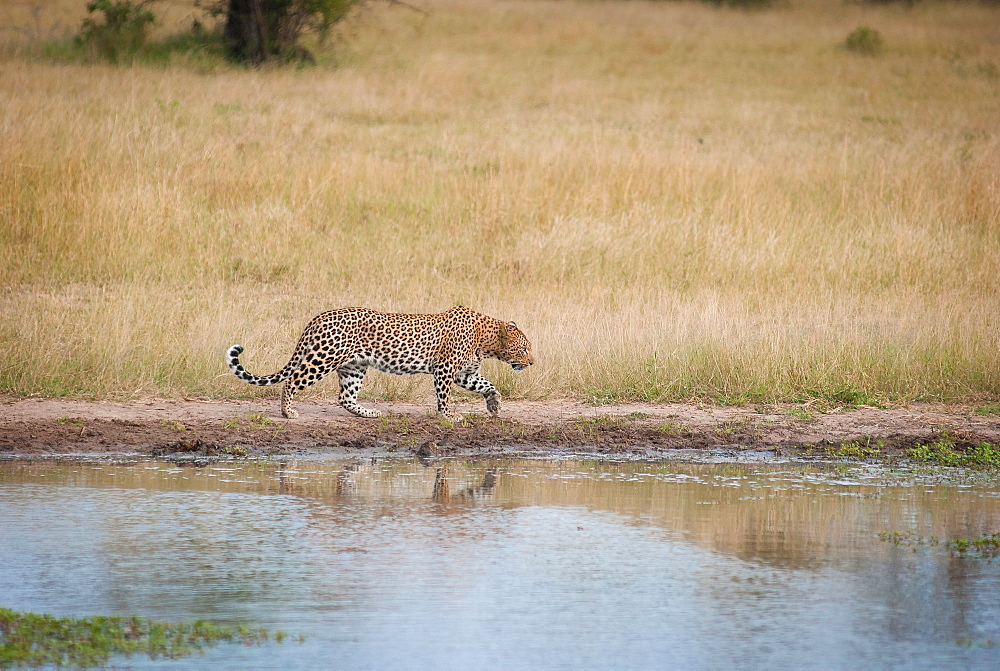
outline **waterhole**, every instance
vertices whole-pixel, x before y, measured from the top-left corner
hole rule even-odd
[[[821,667],[993,666],[1000,660],[1000,560],[975,552],[957,552],[947,541],[1000,532],[1000,490],[995,483],[940,479],[831,465],[663,464],[513,461],[426,463],[388,460],[356,462],[142,463],[0,462],[0,607],[62,616],[135,615],[166,621],[206,620],[250,624],[290,634],[283,644],[219,646],[194,659],[200,665],[367,668],[595,668],[816,666]],[[193,661],[132,658],[122,662],[135,667],[189,666]]]

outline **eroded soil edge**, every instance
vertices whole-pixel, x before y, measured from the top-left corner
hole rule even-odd
[[[900,454],[910,447],[943,435],[959,443],[1000,442],[1000,418],[977,416],[969,406],[913,405],[901,408],[835,408],[821,413],[802,406],[764,406],[724,407],[680,404],[629,404],[597,407],[566,401],[506,401],[500,419],[478,414],[482,409],[468,402],[458,408],[467,418],[457,423],[441,421],[423,405],[383,402],[376,404],[387,415],[375,420],[356,418],[326,400],[300,403],[300,417],[291,421],[280,418],[272,401],[149,400],[126,403],[66,401],[47,399],[6,399],[0,402],[0,458],[49,457],[73,454],[165,457],[183,455],[248,457],[282,454],[308,454],[340,458],[381,455],[474,456],[595,454],[612,458],[670,459],[682,450],[770,452],[777,456],[824,455],[831,447],[854,441],[880,441],[885,455]]]

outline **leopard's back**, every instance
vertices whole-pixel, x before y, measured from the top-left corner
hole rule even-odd
[[[430,373],[433,365],[437,362],[442,343],[449,334],[444,314],[407,314],[385,313],[363,308],[346,308],[325,312],[313,319],[303,335],[309,339],[314,358],[343,360],[360,365],[367,365],[387,373],[400,374]]]

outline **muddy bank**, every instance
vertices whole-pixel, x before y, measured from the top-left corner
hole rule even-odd
[[[1000,418],[977,416],[972,407],[916,405],[900,408],[830,408],[821,413],[807,406],[764,406],[724,407],[678,404],[629,404],[597,407],[566,401],[506,401],[500,419],[482,415],[478,405],[462,404],[457,408],[467,416],[459,423],[441,421],[423,405],[383,402],[376,405],[387,414],[378,420],[356,418],[327,400],[299,403],[300,417],[289,421],[279,416],[274,401],[151,400],[123,403],[8,398],[0,401],[0,458],[57,456],[70,454],[159,456],[194,455],[243,457],[298,453],[338,457],[416,454],[422,456],[499,456],[514,454],[544,457],[571,454],[669,459],[685,450],[772,453],[777,456],[824,455],[843,443],[881,441],[881,452],[891,455],[945,435],[959,444],[1000,443]]]

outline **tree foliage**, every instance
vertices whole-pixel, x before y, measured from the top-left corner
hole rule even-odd
[[[256,65],[275,59],[286,60],[297,59],[312,62],[314,57],[298,42],[305,31],[315,31],[322,37],[326,36],[332,26],[341,21],[355,8],[361,5],[365,0],[216,0],[208,11],[225,17],[224,35],[231,56],[236,60]]]
[[[79,45],[92,47],[98,54],[112,62],[118,62],[121,57],[133,55],[145,44],[149,29],[156,24],[156,16],[148,7],[159,0],[94,0],[87,5],[88,16],[83,22],[76,40]]]

